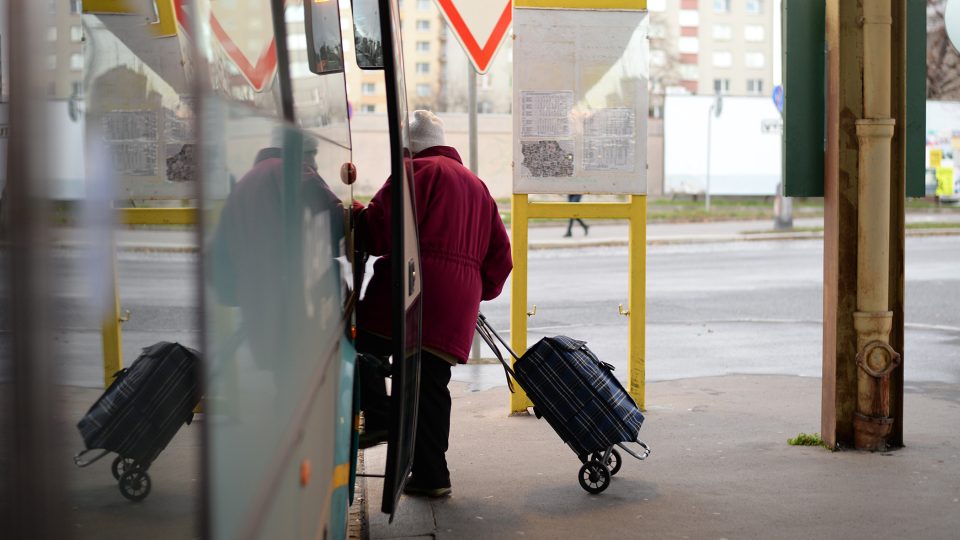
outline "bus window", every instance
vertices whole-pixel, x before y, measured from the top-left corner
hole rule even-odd
[[[358,66],[362,69],[384,69],[382,35],[378,0],[354,0],[352,4],[356,55]]]

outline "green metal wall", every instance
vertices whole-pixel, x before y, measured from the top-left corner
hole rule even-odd
[[[816,0],[783,0],[782,37],[784,90],[783,175],[784,195],[796,197],[822,197],[824,193],[825,112],[826,74],[825,2]],[[924,197],[926,69],[926,8],[924,0],[907,0],[907,88],[906,195],[912,197]]]

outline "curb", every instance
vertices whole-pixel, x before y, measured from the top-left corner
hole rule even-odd
[[[746,242],[810,240],[824,238],[823,232],[806,232],[802,233],[737,234],[739,235],[709,236],[665,237],[649,239],[645,242],[648,246],[663,245],[708,244]],[[562,249],[597,247],[629,247],[629,241],[624,239],[592,240],[528,242],[529,250]],[[927,229],[907,230],[906,237],[960,236],[960,228],[956,229]]]
[[[646,246],[730,243],[741,242],[784,241],[822,239],[824,235],[820,232],[805,232],[801,233],[780,233],[742,234],[718,236],[688,236],[648,238]],[[624,238],[609,238],[611,239],[593,240],[544,241],[527,243],[530,250],[565,249],[607,247],[629,247],[629,241]],[[194,254],[200,251],[199,246],[184,244],[127,244],[121,243],[116,246],[117,252],[134,253],[183,253]],[[906,237],[960,236],[960,228],[955,229],[907,229]],[[59,243],[52,246],[58,249],[79,249],[81,244],[69,243]]]

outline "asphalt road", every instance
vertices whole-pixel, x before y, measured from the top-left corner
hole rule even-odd
[[[650,381],[738,373],[820,376],[822,332],[822,241],[815,240],[650,246],[648,250],[646,375]],[[529,319],[531,343],[545,335],[563,334],[586,340],[602,359],[617,366],[620,377],[626,377],[627,318],[618,315],[617,304],[627,304],[627,248],[583,248],[531,251],[529,303],[537,305],[537,314]],[[907,242],[907,317],[905,362],[907,380],[960,383],[960,237],[910,237]],[[122,309],[131,310],[131,319],[123,327],[125,363],[132,362],[140,348],[161,340],[173,340],[200,347],[194,254],[120,252],[118,265]],[[75,251],[57,251],[53,270],[60,281],[53,337],[61,352],[59,376],[70,384],[93,387],[102,385],[101,346],[95,296],[105,285],[106,269]],[[467,365],[454,369],[454,379],[470,383],[474,390],[504,384],[502,370],[496,365]],[[500,298],[481,307],[493,324],[509,335],[509,283]]]
[[[820,376],[822,355],[822,240],[649,246],[648,251],[646,347],[646,379],[651,381],[739,373]],[[542,336],[563,334],[585,340],[600,358],[615,365],[621,378],[626,376],[627,320],[618,314],[617,304],[627,305],[627,248],[594,248],[532,251],[529,261],[529,303],[537,306],[537,314],[528,320],[530,345]],[[960,237],[913,237],[907,239],[905,361],[907,382],[960,382]],[[454,378],[479,389],[504,384],[504,376],[498,365],[465,366],[454,369]],[[507,333],[509,325],[509,287],[500,298],[481,307],[493,324]],[[484,348],[483,356],[493,356]]]

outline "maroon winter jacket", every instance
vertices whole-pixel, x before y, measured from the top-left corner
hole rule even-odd
[[[413,160],[415,201],[421,251],[423,308],[422,343],[425,348],[441,351],[465,363],[470,352],[480,301],[493,299],[499,295],[512,267],[509,239],[495,202],[484,183],[464,166],[456,149],[446,146],[435,146],[416,154]],[[385,336],[391,336],[390,295],[390,225],[391,221],[390,178],[360,214],[362,240],[369,254],[384,256],[374,264],[374,275],[358,308],[359,328]]]

